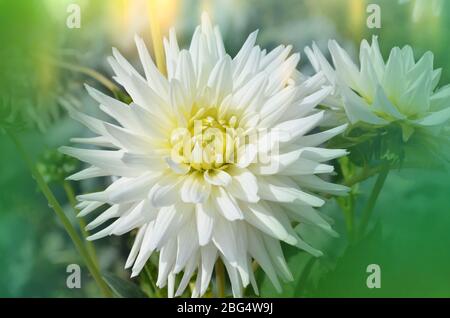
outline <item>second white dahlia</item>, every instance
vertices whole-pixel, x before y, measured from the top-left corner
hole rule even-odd
[[[411,46],[397,47],[392,48],[386,63],[382,57],[376,36],[374,36],[370,45],[365,39],[361,42],[359,54],[359,65],[355,64],[347,52],[335,40],[329,41],[329,49],[333,62],[333,66],[329,63],[316,45],[305,50],[315,70],[326,75],[329,85],[333,87],[333,91],[323,104],[331,109],[332,116],[339,121],[346,116],[351,124],[355,124],[359,122],[381,127],[391,124],[398,124],[402,127],[404,141],[408,140],[416,128],[428,128],[437,127],[450,120],[450,85],[438,88],[441,73],[441,69],[435,69],[433,65],[433,54],[428,51],[416,62]]]
[[[322,121],[323,113],[314,109],[329,93],[330,88],[320,88],[324,81],[321,73],[307,80],[296,71],[299,54],[289,55],[291,47],[280,46],[267,53],[255,44],[256,32],[251,34],[235,57],[231,58],[225,51],[219,30],[203,15],[201,25],[196,29],[189,49],[180,51],[173,29],[165,43],[167,79],[157,70],[142,40],[137,37],[136,43],[145,74],[144,78],[115,49],[109,61],[116,74],[115,78],[131,97],[132,102],[128,105],[87,86],[89,94],[100,104],[100,108],[113,119],[110,123],[77,112],[72,115],[99,136],[91,138],[77,138],[74,142],[95,145],[103,149],[85,149],[62,147],[61,151],[92,165],[70,178],[76,180],[104,176],[117,177],[105,191],[78,196],[83,216],[103,206],[103,212],[87,226],[92,229],[114,219],[112,223],[89,238],[97,239],[110,235],[121,235],[133,230],[138,230],[126,267],[131,267],[133,277],[140,272],[152,253],[159,252],[158,287],[168,286],[169,296],[182,294],[194,273],[197,281],[192,296],[201,296],[207,290],[216,261],[220,258],[227,270],[234,296],[241,296],[243,287],[251,283],[257,293],[251,262],[256,261],[266,273],[276,287],[280,289],[279,277],[289,281],[292,277],[282,253],[280,241],[296,246],[316,256],[322,255],[301,238],[294,227],[300,222],[308,222],[333,233],[329,223],[315,209],[326,202],[315,193],[341,194],[345,187],[329,183],[316,176],[333,172],[333,166],[323,163],[345,154],[344,150],[322,149],[320,145],[343,130],[344,126],[327,131],[307,134]],[[175,291],[175,277],[182,274],[181,282]]]

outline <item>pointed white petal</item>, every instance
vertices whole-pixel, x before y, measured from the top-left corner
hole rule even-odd
[[[211,200],[215,203],[215,207],[227,220],[232,221],[243,219],[243,215],[241,210],[237,202],[224,188],[220,187],[216,187],[212,193]]]
[[[139,252],[142,241],[143,240],[147,225],[143,225],[138,231],[135,238],[132,248],[126,261],[125,268],[126,269],[130,268],[133,264]]]
[[[201,203],[205,201],[209,197],[211,190],[211,185],[205,181],[201,172],[194,172],[185,178],[180,190],[181,198],[184,202],[189,203]]]
[[[203,246],[209,243],[210,239],[211,239],[213,230],[215,217],[214,214],[215,209],[210,200],[208,200],[200,204],[196,204],[196,217],[197,231],[200,245]]]

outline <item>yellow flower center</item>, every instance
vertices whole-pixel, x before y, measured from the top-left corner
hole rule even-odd
[[[175,162],[189,165],[193,170],[204,171],[214,169],[224,169],[229,165],[235,162],[238,148],[245,140],[242,129],[238,128],[238,121],[236,116],[232,115],[220,118],[219,117],[215,108],[210,109],[200,108],[191,118],[188,123],[188,128],[175,129],[172,133],[171,141],[172,151],[172,158]]]

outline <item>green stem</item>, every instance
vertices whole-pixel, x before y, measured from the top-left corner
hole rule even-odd
[[[72,71],[86,75],[94,79],[104,86],[109,90],[115,94],[120,91],[119,87],[103,75],[95,70],[87,67],[75,65],[70,63],[65,62],[56,60],[50,60],[50,62],[57,66],[67,70]]]
[[[378,166],[371,169],[365,167],[359,174],[355,175],[347,180],[344,181],[344,185],[351,187],[365,180],[378,173],[382,170],[382,167]]]
[[[157,289],[156,283],[148,266],[149,265],[145,265],[144,268],[144,273],[146,277],[150,287],[153,291],[153,293],[157,298],[161,298],[161,295],[158,288]]]
[[[62,223],[65,229],[85,263],[101,291],[105,297],[111,297],[112,293],[102,278],[100,272],[96,267],[82,241],[74,228],[65,214],[60,204],[36,167],[25,149],[18,138],[11,132],[7,131],[8,134],[17,148],[28,167],[39,188],[47,199],[49,205],[54,211]]]
[[[215,267],[216,282],[217,288],[217,298],[225,298],[225,273],[224,266],[221,260],[219,258],[216,262]]]
[[[310,256],[310,258],[305,265],[305,266],[301,274],[296,287],[295,290],[295,295],[300,296],[305,292],[305,288],[307,287],[308,279],[317,260],[317,258],[313,256]]]
[[[350,194],[346,197],[342,197],[337,199],[337,201],[343,212],[347,231],[348,238],[351,243],[354,241],[355,237],[354,221],[355,217],[354,208],[354,197],[353,193],[348,193]]]
[[[369,198],[366,206],[363,212],[359,229],[358,233],[361,238],[364,234],[370,219],[376,202],[379,195],[384,184],[390,169],[388,165],[384,165],[378,176]]]
[[[77,217],[78,222],[79,224],[80,230],[85,241],[85,244],[88,251],[93,261],[97,268],[100,268],[94,245],[93,245],[92,241],[86,240],[89,235],[89,234],[86,230],[86,223],[84,219],[80,217]],[[76,200],[74,191],[71,185],[68,181],[63,181],[63,187],[65,191],[67,197],[74,211],[75,211],[77,215],[79,211],[76,207]]]

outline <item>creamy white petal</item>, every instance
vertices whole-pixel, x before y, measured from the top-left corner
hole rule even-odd
[[[68,177],[67,176],[67,180],[72,180],[77,181],[96,177],[107,176],[109,173],[97,167],[92,166],[90,167],[73,174]]]
[[[286,132],[289,134],[289,138],[287,142],[292,140],[299,136],[301,136],[308,132],[312,129],[318,125],[323,118],[324,112],[322,111],[307,117],[304,117],[282,122],[282,123],[276,125],[273,129],[278,129]]]
[[[243,219],[243,215],[238,203],[224,188],[220,187],[213,188],[211,199],[215,204],[217,209],[227,220],[232,221]]]
[[[83,209],[79,212],[77,216],[79,217],[83,217],[87,215],[95,210],[106,203],[102,202],[94,202],[82,201],[87,203],[87,205],[83,207]]]
[[[108,134],[114,139],[116,144],[120,144],[122,148],[128,151],[138,153],[147,153],[152,147],[152,140],[145,136],[136,134],[131,131],[118,126],[107,123],[104,123],[104,126]]]
[[[200,204],[196,204],[195,210],[196,214],[196,220],[199,243],[202,246],[208,244],[212,236],[215,219],[214,213],[215,209],[210,200],[208,200]]]
[[[209,170],[205,171],[204,176],[205,180],[212,185],[219,186],[223,186],[225,187],[229,185],[232,181],[232,177],[226,172],[222,170],[215,169],[213,170]]]
[[[154,90],[159,92],[168,96],[169,85],[165,77],[159,72],[150,55],[148,51],[144,41],[140,37],[136,35],[135,40],[139,55],[145,74],[148,83]]]
[[[260,198],[259,199],[258,192],[258,186],[256,177],[247,169],[241,169],[234,166],[230,172],[232,176],[232,180],[230,185],[226,189],[231,195],[238,199],[248,202],[258,202]]]
[[[242,207],[245,217],[246,221],[267,234],[280,240],[284,241],[289,244],[294,245],[297,243],[297,240],[293,233],[289,233],[287,229],[281,224],[279,219],[280,215],[275,215],[266,204],[260,203],[252,203]]]
[[[163,176],[154,184],[149,193],[148,196],[153,206],[158,207],[163,207],[170,206],[174,204],[180,200],[179,190],[181,184],[183,180],[182,177],[176,176],[169,174]]]
[[[214,267],[217,257],[217,249],[213,244],[209,244],[200,248],[201,253],[201,262],[202,266],[201,273],[201,280],[200,295],[203,295],[205,293],[210,281]]]
[[[198,172],[195,172],[190,175],[186,177],[181,187],[180,195],[182,200],[187,203],[201,203],[205,201],[209,197],[211,190],[211,185],[207,182],[205,182],[202,173]]]
[[[167,244],[162,247],[160,253],[159,257],[158,272],[158,276],[156,284],[160,289],[166,286],[167,282],[168,275],[170,274],[172,266],[175,261],[176,257],[176,240],[171,238]]]
[[[279,281],[275,270],[263,241],[263,235],[261,235],[255,230],[250,227],[248,228],[249,233],[249,252],[262,268],[267,275],[277,291],[281,293],[281,286]]]
[[[258,192],[259,196],[263,199],[276,202],[292,202],[297,201],[310,206],[317,207],[322,206],[325,202],[321,199],[315,196],[300,190],[296,184],[291,180],[287,177],[277,176],[267,176],[265,177],[258,177],[258,183],[259,187]]]
[[[262,236],[266,248],[274,266],[277,268],[279,274],[284,280],[288,281],[292,281],[294,280],[293,276],[283,255],[283,251],[282,251],[280,243],[276,240],[266,235]]]
[[[112,218],[119,217],[120,215],[120,209],[118,204],[115,204],[103,212],[86,226],[86,230],[89,231],[102,224]]]
[[[189,283],[190,280],[197,266],[198,258],[197,254],[196,256],[190,258],[185,268],[184,269],[184,273],[175,295],[176,297],[181,295],[184,291]]]
[[[196,221],[193,219],[183,226],[179,232],[177,238],[177,250],[176,263],[174,268],[174,272],[177,273],[181,271],[186,265],[191,257],[193,256],[199,245],[197,235]]]
[[[450,119],[450,107],[430,114],[425,116],[424,118],[415,121],[415,124],[416,123],[423,126],[433,126],[440,125],[446,122]]]
[[[126,261],[125,268],[126,269],[130,268],[133,264],[139,252],[142,241],[143,240],[147,225],[146,224],[139,228],[139,229],[135,238],[132,248]]]

